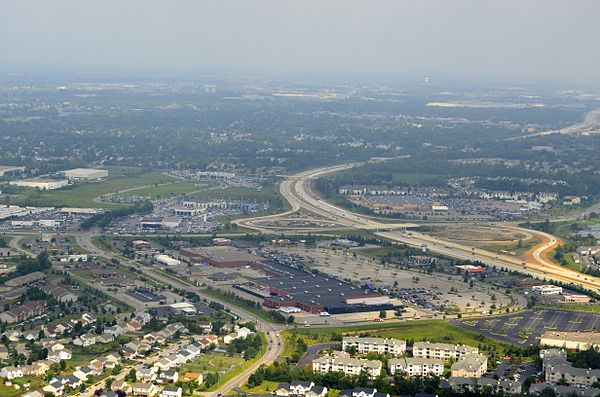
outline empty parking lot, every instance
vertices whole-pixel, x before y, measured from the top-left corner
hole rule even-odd
[[[513,314],[457,321],[455,323],[467,329],[517,345],[527,345],[534,344],[544,332],[553,330],[586,332],[587,331],[600,331],[600,315],[593,313],[557,310],[551,309],[532,309]]]

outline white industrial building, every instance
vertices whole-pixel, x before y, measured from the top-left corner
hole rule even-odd
[[[48,179],[26,179],[22,180],[16,181],[11,181],[10,185],[14,186],[32,188],[36,188],[42,190],[53,190],[58,189],[64,187],[68,185],[68,180]]]
[[[70,180],[84,181],[97,180],[103,179],[108,177],[108,171],[100,169],[80,168],[75,169],[67,170],[63,172],[64,176]]]
[[[562,294],[563,290],[562,287],[551,285],[541,285],[537,286],[533,286],[532,289],[533,292],[542,295],[558,295]]]
[[[159,263],[168,266],[177,266],[181,264],[181,261],[178,260],[170,257],[171,256],[165,255],[156,255],[153,260],[157,263]]]
[[[7,174],[14,174],[21,173],[25,172],[25,167],[21,166],[0,166],[0,178],[5,176]]]

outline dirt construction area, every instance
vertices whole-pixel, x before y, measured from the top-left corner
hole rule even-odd
[[[447,226],[436,226],[431,229],[431,233],[428,229],[426,233],[430,234],[439,238],[476,247],[480,247],[492,245],[509,245],[517,243],[520,240],[524,242],[531,240],[533,235],[524,231],[510,229],[491,226],[459,225],[449,225]]]
[[[383,265],[376,261],[360,255],[360,251],[353,252],[346,250],[335,250],[328,248],[316,248],[291,247],[276,249],[280,252],[296,254],[315,261],[310,265],[319,271],[362,284],[370,283],[379,288],[386,288],[395,293],[403,304],[409,308],[409,313],[422,313],[426,312],[432,315],[445,311],[479,314],[492,310],[497,313],[505,311],[507,307],[512,311],[513,307],[513,299],[502,291],[496,290],[484,283],[478,282],[472,287],[460,277],[441,274],[428,274],[424,272],[402,270],[390,265]]]

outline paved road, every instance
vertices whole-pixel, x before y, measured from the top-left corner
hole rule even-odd
[[[300,173],[283,181],[280,186],[280,193],[291,203],[292,209],[279,216],[287,216],[301,208],[312,212],[343,226],[356,229],[371,230],[377,235],[388,239],[394,242],[403,243],[417,248],[426,245],[429,250],[437,253],[464,260],[477,260],[487,264],[514,270],[537,277],[560,282],[569,283],[600,292],[600,278],[594,277],[559,266],[544,259],[543,253],[554,248],[558,240],[550,234],[521,229],[529,233],[535,233],[546,239],[546,244],[535,250],[532,261],[525,261],[510,255],[499,254],[484,250],[433,237],[424,233],[414,232],[406,233],[407,229],[413,228],[418,225],[407,223],[394,223],[352,212],[331,204],[322,199],[311,190],[311,181],[327,174],[338,172],[362,165],[364,163],[352,163],[342,165],[326,167]],[[263,224],[265,220],[277,219],[278,215],[238,220],[238,224],[245,227],[263,231]]]
[[[267,343],[265,354],[248,368],[238,375],[225,383],[213,392],[203,393],[206,397],[215,397],[219,395],[223,395],[235,388],[241,387],[260,365],[268,365],[275,361],[282,353],[284,343],[278,333],[281,328],[256,317],[251,313],[230,304],[230,302],[212,297],[204,294],[202,290],[194,285],[172,277],[153,269],[136,264],[136,268],[138,269],[145,275],[172,286],[189,292],[193,292],[207,299],[221,304],[228,308],[230,312],[237,316],[242,320],[247,321],[253,321],[257,322],[259,330],[265,332]],[[94,255],[108,259],[116,259],[125,264],[131,263],[131,260],[111,252],[105,251],[95,245],[91,239],[99,232],[93,230],[86,232],[80,233],[75,236],[80,247],[90,252],[94,253]]]

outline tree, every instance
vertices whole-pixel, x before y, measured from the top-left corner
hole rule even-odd
[[[381,310],[379,313],[379,318],[384,319],[387,317],[387,312],[385,310]]]

